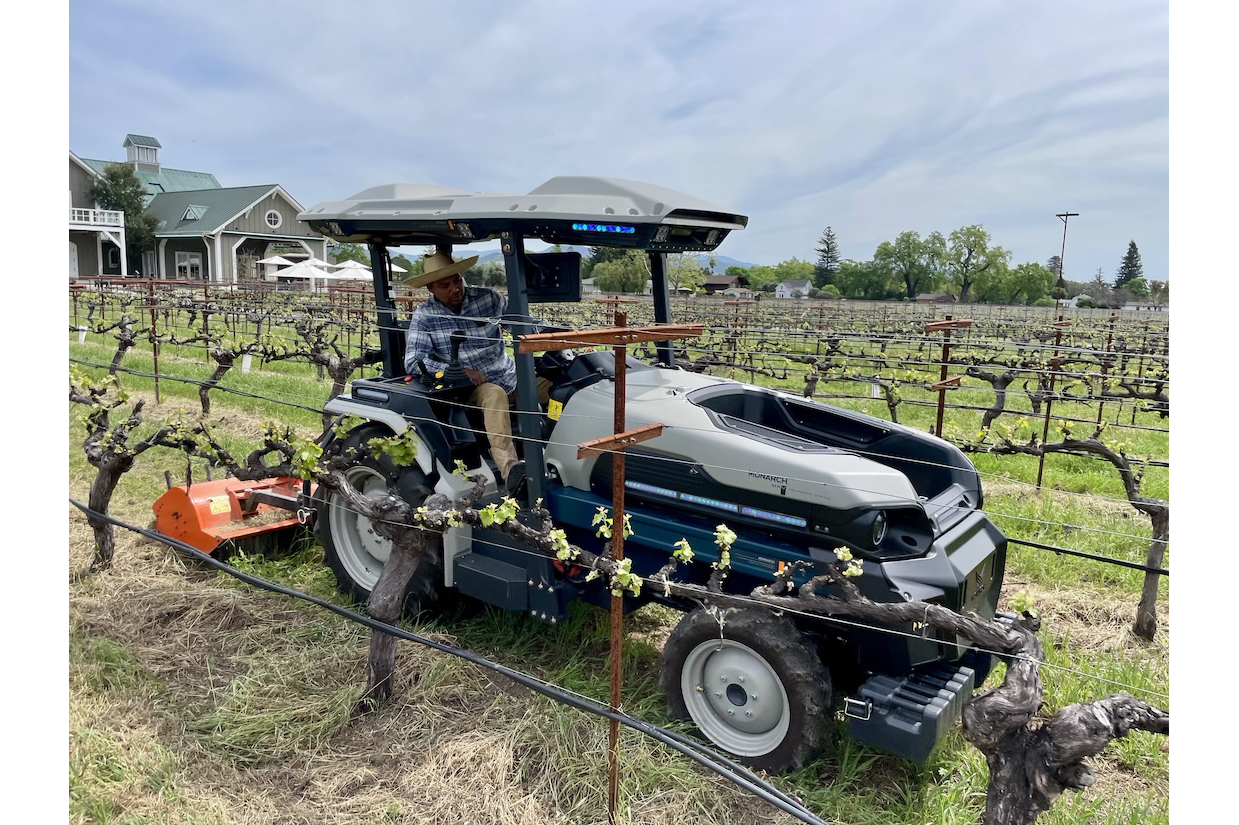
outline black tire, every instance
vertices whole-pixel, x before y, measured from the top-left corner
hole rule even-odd
[[[662,686],[666,692],[673,717],[692,721],[711,743],[751,767],[778,774],[797,770],[827,751],[833,743],[835,725],[832,712],[831,677],[814,649],[789,620],[761,609],[725,611],[721,632],[718,620],[701,608],[688,613],[670,634],[663,648]]]
[[[324,490],[316,495],[315,529],[324,548],[326,565],[332,570],[339,590],[364,606],[390,553],[390,542],[375,533],[369,520],[352,510],[339,494]],[[418,506],[432,491],[432,481],[418,467],[398,468],[387,459],[367,457],[354,463],[345,473],[355,489],[371,495],[381,495],[393,490],[412,506]],[[435,607],[443,594],[444,571],[442,542],[436,539],[427,546],[410,580],[405,600],[405,613],[410,616]],[[348,435],[342,444],[343,454],[372,438],[392,435],[384,428],[370,426],[359,428]]]

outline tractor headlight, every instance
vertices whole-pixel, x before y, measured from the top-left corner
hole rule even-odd
[[[930,550],[933,540],[932,524],[922,508],[893,506],[885,508],[875,506],[863,510],[843,513],[843,519],[826,508],[815,508],[809,521],[809,528],[814,535],[815,540],[845,543],[853,553],[869,559],[890,560],[923,556]]]
[[[871,538],[872,544],[876,547],[880,545],[887,533],[888,523],[885,511],[879,511],[874,520],[871,530]]]

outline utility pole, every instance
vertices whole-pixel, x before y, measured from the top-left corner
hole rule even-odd
[[[1078,216],[1079,213],[1064,212],[1055,215],[1063,221],[1063,233],[1062,248],[1059,258],[1059,275],[1055,290],[1056,294],[1056,301],[1055,308],[1057,313],[1060,308],[1060,303],[1065,284],[1063,275],[1065,262],[1065,244],[1067,229],[1067,225],[1069,217]]]

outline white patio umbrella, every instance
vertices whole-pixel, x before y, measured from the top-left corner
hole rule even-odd
[[[352,277],[361,277],[363,272],[367,276],[371,274],[371,268],[355,260],[349,260],[342,263],[332,265],[336,270],[337,274],[348,274]]]
[[[343,271],[352,270],[350,277],[372,277],[372,269],[354,260],[350,260],[340,264],[333,265],[337,268],[338,273]],[[393,263],[389,267],[390,272],[397,273],[403,273],[407,271],[403,268],[398,266]],[[360,274],[364,272],[364,276]]]
[[[353,260],[349,260],[341,264],[335,264],[336,271],[332,274],[338,278],[364,282],[372,280],[373,276],[372,270],[368,267],[361,263]]]
[[[291,266],[294,262],[278,255],[256,261],[259,264],[263,264],[285,266]]]
[[[269,277],[309,279],[312,292],[316,290],[318,281],[324,282],[338,278],[325,270],[305,262],[301,262],[274,273]]]

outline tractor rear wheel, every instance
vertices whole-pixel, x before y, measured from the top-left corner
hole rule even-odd
[[[367,601],[391,553],[391,542],[376,531],[370,519],[354,510],[340,494],[324,490],[317,498],[316,531],[325,551],[325,562],[335,576],[339,590],[363,605]],[[353,488],[369,498],[377,498],[394,492],[415,508],[432,492],[430,481],[418,467],[396,468],[385,458],[368,457],[358,461],[343,473]],[[412,615],[433,607],[442,595],[444,584],[442,541],[436,536],[426,547],[409,583],[405,605],[405,614]],[[345,452],[372,438],[390,435],[387,431],[371,427],[355,431],[346,438],[343,448]],[[388,485],[391,478],[398,479],[394,485]]]
[[[789,620],[757,608],[722,613],[723,623],[701,608],[686,614],[664,644],[662,681],[673,717],[691,720],[712,744],[730,753],[749,766],[777,774],[797,770],[827,750],[834,738],[831,679],[818,654]]]

